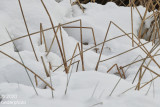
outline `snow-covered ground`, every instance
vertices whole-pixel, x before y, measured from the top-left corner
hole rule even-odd
[[[138,60],[146,57],[146,53],[141,48],[137,48],[129,52],[109,60],[100,63],[97,72],[95,69],[99,56],[102,45],[97,46],[99,52],[95,52],[94,48],[84,53],[84,65],[85,71],[82,71],[82,66],[81,62],[79,63],[78,72],[76,72],[76,64],[73,65],[68,76],[64,71],[64,67],[63,66],[54,72],[50,72],[51,78],[46,76],[41,58],[42,55],[48,71],[50,61],[53,70],[63,63],[59,49],[56,40],[53,44],[51,51],[47,57],[46,55],[44,43],[40,45],[40,34],[38,33],[31,36],[36,53],[38,57],[38,63],[36,60],[28,37],[20,39],[14,41],[23,60],[25,66],[32,70],[54,88],[53,94],[54,98],[52,98],[52,90],[43,83],[39,78],[38,81],[38,85],[36,88],[38,96],[36,94],[32,86],[24,67],[5,55],[1,53],[4,52],[17,60],[21,63],[21,60],[12,42],[2,45],[1,44],[11,40],[6,30],[7,29],[12,39],[27,35],[27,33],[21,12],[19,5],[18,0],[0,0],[0,96],[2,97],[2,102],[1,99],[0,107],[9,107],[13,106],[28,107],[34,107],[38,106],[43,107],[52,107],[50,106],[59,107],[104,107],[108,106],[113,107],[139,107],[143,106],[150,107],[159,107],[160,92],[159,91],[159,77],[151,85],[151,89],[148,85],[139,91],[134,90],[138,80],[138,77],[133,85],[132,82],[142,62],[142,61],[124,69],[126,75],[126,79],[122,79],[114,73],[117,73],[117,69],[113,69],[108,73],[106,73],[113,65],[124,66],[134,61],[138,56]],[[111,21],[113,22],[123,29],[127,33],[132,33],[131,18],[131,7],[119,7],[114,3],[110,2],[105,5],[102,5],[94,3],[82,4],[86,11],[83,13],[80,8],[76,5],[71,6],[70,0],[43,0],[50,14],[55,26],[76,20],[81,19],[83,27],[93,27],[95,38],[97,44],[103,42],[110,22]],[[30,34],[39,31],[41,22],[44,29],[51,27],[50,21],[46,12],[40,0],[21,0],[22,6]],[[67,60],[71,58],[77,43],[81,41],[79,28],[65,28],[68,27],[80,27],[80,21],[66,25],[62,28],[62,32],[65,52]],[[132,40],[126,36],[110,41],[105,44],[101,59],[101,60],[109,58],[132,48]],[[82,28],[83,42],[89,44],[83,46],[84,50],[94,46],[94,41],[91,29],[86,29]],[[133,31],[135,35],[137,35],[141,20],[139,15],[135,8],[133,11]],[[111,26],[106,40],[125,34],[112,24]],[[52,29],[44,32],[48,49],[50,47],[54,34]],[[151,75],[149,71],[147,71],[144,76],[141,82],[146,82],[152,79],[152,78],[157,76],[153,74]],[[149,67],[153,70],[158,73],[159,69],[152,61]],[[34,74],[28,71],[34,86],[36,85]],[[145,12],[145,8],[140,6],[138,8],[142,16]],[[148,51],[152,48],[152,43],[150,42],[145,45]],[[73,59],[73,62],[81,59],[79,55]],[[155,56],[155,60],[160,64],[159,56]],[[60,30],[57,34],[60,41]],[[148,41],[140,40],[143,44]],[[10,104],[13,103],[22,103],[24,104]],[[118,82],[119,83],[115,89],[114,88]],[[148,17],[151,13],[147,13]],[[76,51],[76,55],[80,52]],[[129,34],[130,38],[133,35]],[[139,40],[133,39],[137,42]],[[148,60],[145,62],[149,62],[149,58]],[[67,86],[67,92],[65,93]],[[69,82],[67,82],[69,77]]]

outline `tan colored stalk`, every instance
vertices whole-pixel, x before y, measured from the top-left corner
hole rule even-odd
[[[32,40],[30,36],[30,35],[26,21],[23,11],[20,0],[18,0],[19,2],[19,4],[23,18],[25,25],[28,35],[32,48],[36,59],[38,62],[38,57],[37,56],[33,45]]]
[[[43,36],[44,43],[45,45],[45,49],[47,53],[48,51],[47,45],[46,41],[43,29],[42,23],[40,23],[40,28],[41,34],[40,32],[41,36],[42,36]],[[42,41],[41,39],[41,43],[42,45]],[[42,38],[42,37],[41,37],[41,38]]]
[[[37,74],[34,72],[29,68],[14,58],[5,53],[1,51],[0,52],[1,53],[9,58],[13,60],[19,64],[24,67],[29,71],[35,75],[37,76],[35,77],[37,77],[44,82],[47,86],[53,90],[55,89],[52,87],[43,79]]]
[[[56,38],[59,49],[59,50],[62,58],[63,64],[64,62],[65,72],[68,73],[68,71],[66,63],[65,63],[62,51],[58,38],[54,25],[51,17],[43,1],[44,0],[41,0],[41,2],[49,18],[50,22],[52,26],[53,31],[55,35],[55,39]]]
[[[41,59],[43,64],[44,70],[46,74],[47,78],[48,77],[50,76],[46,67],[43,57],[41,55]]]

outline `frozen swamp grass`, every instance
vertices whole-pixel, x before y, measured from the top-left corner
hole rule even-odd
[[[108,104],[114,107],[118,105],[123,106],[128,104],[131,107],[137,105],[146,104],[147,107],[153,106],[158,107],[159,91],[159,71],[160,67],[159,54],[160,37],[159,30],[160,23],[159,16],[159,10],[155,9],[160,3],[149,0],[146,3],[146,7],[136,6],[136,1],[130,1],[128,7],[118,6],[111,2],[104,5],[93,3],[83,4],[78,0],[75,1],[65,0],[56,1],[52,0],[17,0],[2,0],[0,6],[2,16],[0,19],[0,54],[0,93],[2,96],[0,97],[1,105],[6,106],[3,101],[10,101],[10,99],[4,98],[4,95],[15,94],[19,96],[15,100],[25,100],[26,102],[25,106],[50,106],[54,105],[57,107],[76,107],[90,107],[94,106],[101,107],[108,105]],[[144,95],[148,95],[150,97],[144,97]],[[157,99],[155,101],[152,97]]]

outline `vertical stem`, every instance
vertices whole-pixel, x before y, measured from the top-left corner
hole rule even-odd
[[[38,57],[37,56],[32,42],[28,28],[25,18],[21,4],[20,0],[18,0],[19,2],[20,7],[23,18],[25,25],[29,38],[33,51],[36,59],[38,62]]]

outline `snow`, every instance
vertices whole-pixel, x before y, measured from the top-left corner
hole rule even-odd
[[[38,56],[39,62],[36,61],[30,42],[28,37],[14,41],[24,62],[25,66],[32,70],[49,84],[51,85],[50,80],[51,79],[53,87],[56,90],[53,91],[54,99],[52,99],[52,93],[50,88],[39,79],[38,80],[38,85],[36,89],[39,95],[37,96],[35,93],[23,66],[22,66],[6,56],[0,53],[0,95],[6,96],[9,95],[17,95],[19,98],[13,99],[2,98],[3,102],[10,101],[25,101],[27,104],[17,104],[14,106],[27,107],[33,107],[37,106],[42,107],[46,106],[49,107],[53,106],[58,107],[89,107],[93,106],[98,107],[104,107],[108,106],[113,107],[119,106],[120,107],[139,107],[143,106],[150,107],[159,107],[159,78],[154,81],[155,86],[150,89],[149,93],[145,96],[149,86],[145,87],[139,91],[135,91],[134,88],[128,91],[124,94],[120,94],[136,85],[138,78],[133,85],[132,81],[142,61],[131,66],[126,73],[126,79],[119,79],[121,78],[114,74],[118,73],[116,68],[112,69],[109,73],[105,73],[115,64],[119,66],[124,66],[134,61],[137,56],[146,57],[146,53],[143,52],[142,49],[138,48],[120,56],[100,63],[98,71],[94,71],[99,57],[99,55],[102,45],[96,47],[100,50],[96,53],[94,49],[84,52],[84,63],[85,71],[82,71],[82,66],[81,61],[77,73],[76,70],[76,64],[72,66],[69,74],[68,75],[64,72],[64,66],[60,67],[57,71],[51,73],[51,77],[52,78],[46,76],[41,58],[42,55],[47,69],[49,72],[49,62],[50,62],[53,70],[63,63],[62,59],[56,40],[54,43],[50,53],[46,57],[45,45],[40,45],[40,33],[31,36],[37,56]],[[71,6],[70,0],[45,0],[44,2],[51,16],[55,26],[72,21],[81,19],[83,27],[93,27],[95,37],[97,44],[103,42],[110,20],[123,29],[127,33],[132,33],[130,7],[117,6],[115,3],[110,2],[105,5],[102,5],[94,3],[82,4],[85,8],[85,12],[84,14],[77,5]],[[5,29],[7,29],[11,35],[12,39],[23,36],[27,34],[20,8],[17,0],[0,0],[0,44],[10,41],[10,38]],[[21,0],[21,2],[28,27],[30,33],[32,33],[40,30],[40,22],[43,26],[43,29],[50,28],[51,26],[49,19],[40,1],[41,0]],[[109,58],[132,48],[132,41],[128,36],[124,36],[122,37],[105,43],[104,50],[102,54],[101,60]],[[62,28],[62,32],[65,52],[66,56],[66,61],[72,57],[76,44],[81,42],[80,37],[80,28]],[[88,45],[84,45],[84,50],[94,46],[94,41],[91,29],[83,29],[82,34],[84,43],[88,43]],[[0,50],[6,53],[22,63],[17,53],[12,42],[1,46],[0,46]],[[108,33],[107,40],[125,34],[112,24]],[[137,34],[141,20],[137,11],[133,9],[134,34]],[[44,32],[48,48],[50,47],[54,34],[52,30]],[[148,70],[142,79],[142,83],[150,80],[153,78]],[[159,69],[152,61],[149,67],[153,70],[158,73]],[[76,26],[80,27],[80,22],[76,22],[64,26]],[[145,11],[144,7],[139,6],[137,7],[140,11],[141,15],[143,15]],[[28,70],[34,85],[36,85],[34,75]],[[8,104],[4,104],[1,102],[1,107],[10,107],[15,105]],[[148,50],[152,49],[152,42],[145,45]],[[111,97],[110,95],[115,86],[119,80],[121,81],[113,92]],[[81,59],[80,56],[73,58],[73,62]],[[59,40],[61,41],[60,32],[58,30],[57,35]],[[156,56],[156,60],[159,64],[159,56]],[[144,40],[139,40],[143,43],[148,42]],[[146,27],[151,26],[147,22]],[[65,96],[65,93],[66,86],[67,88],[67,92]],[[68,87],[66,85],[69,77]],[[154,78],[157,75],[152,74]],[[151,13],[147,13],[148,17]],[[77,49],[76,54],[79,53]],[[142,59],[140,57],[136,60]],[[135,39],[137,43],[139,41]],[[127,68],[123,69],[127,71]],[[133,35],[129,34],[130,37]],[[70,62],[66,63],[69,65]],[[149,62],[148,58],[147,62]]]

